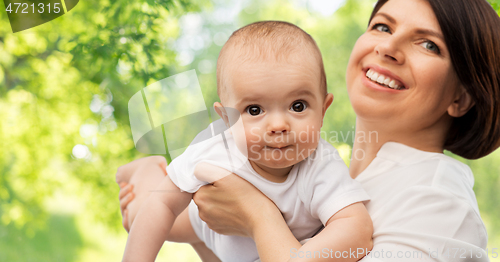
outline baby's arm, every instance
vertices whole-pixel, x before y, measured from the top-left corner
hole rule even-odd
[[[324,261],[327,257],[326,261],[357,261],[366,255],[366,251],[372,249],[373,244],[372,240],[373,228],[372,220],[363,204],[359,202],[346,207],[335,214],[328,220],[324,229],[316,236],[306,243],[295,253],[297,258],[294,258],[294,253],[291,253],[292,257],[292,261]],[[306,255],[309,250],[311,254],[321,254],[322,258],[304,259],[298,257],[300,250]]]
[[[366,249],[371,250],[372,246],[372,238],[373,228],[371,219],[364,205],[358,202],[346,207],[339,211],[330,218],[321,232],[302,246],[298,243],[293,243],[291,233],[288,228],[282,228],[287,225],[283,223],[274,223],[267,221],[257,225],[253,232],[253,237],[256,242],[261,262],[292,261],[357,261],[362,258],[365,254],[358,255],[358,247],[361,254],[361,248],[366,253]],[[341,255],[347,258],[335,258],[335,252]],[[354,250],[354,256],[351,255]]]
[[[168,236],[176,218],[188,205],[192,197],[192,193],[183,192],[166,176],[158,187],[156,192],[150,195],[139,211],[135,220],[131,228],[124,255],[123,261],[154,261],[163,243]]]

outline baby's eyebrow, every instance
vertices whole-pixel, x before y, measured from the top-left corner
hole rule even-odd
[[[300,89],[295,91],[294,91],[289,94],[291,97],[292,95],[299,96],[307,96],[314,97],[314,95],[310,90],[306,89]]]
[[[238,103],[247,103],[251,102],[253,103],[257,103],[263,98],[261,97],[257,97],[259,96],[254,97],[246,96],[244,97],[240,99],[239,99]]]
[[[315,96],[314,93],[307,89],[298,89],[287,94],[287,96],[308,96],[312,98],[316,97]],[[260,103],[258,102],[262,100],[262,97],[258,96],[246,96],[238,100],[239,105],[240,104],[249,103]]]

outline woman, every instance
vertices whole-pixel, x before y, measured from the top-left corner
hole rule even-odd
[[[378,139],[366,141],[356,138],[350,170],[351,176],[360,182],[373,199],[366,205],[374,223],[373,250],[362,261],[489,261],[485,252],[487,235],[481,219],[472,187],[474,179],[468,166],[442,154],[444,149],[466,158],[475,159],[485,156],[498,147],[500,138],[500,19],[486,0],[379,0],[374,8],[367,31],[360,37],[353,49],[346,74],[349,97],[357,116],[356,135],[376,132]],[[194,198],[200,210],[200,216],[211,228],[220,233],[248,236],[255,240],[262,261],[287,261],[301,256],[296,251],[301,246],[290,232],[277,207],[250,184],[234,175],[220,179],[199,191]],[[151,173],[146,176],[134,167],[151,165],[147,161],[157,161],[157,171],[164,160],[149,158],[125,166],[117,172],[117,182],[127,181],[131,176],[153,181]],[[131,200],[124,197],[131,191],[122,187],[120,194],[122,211]],[[209,254],[199,254],[207,260],[214,259],[205,248],[199,246],[198,251]]]

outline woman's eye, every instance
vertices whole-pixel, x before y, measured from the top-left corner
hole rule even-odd
[[[298,101],[296,102],[294,102],[291,107],[291,110],[297,112],[301,112],[305,110],[307,108],[304,102]]]
[[[440,52],[440,51],[437,45],[431,41],[426,41],[421,44],[425,49],[426,49],[432,52],[439,54]]]
[[[253,116],[255,116],[259,115],[262,111],[260,107],[258,106],[249,106],[247,109],[247,113]]]
[[[375,29],[382,32],[390,33],[390,30],[388,26],[384,24],[377,24],[373,26],[373,29]]]

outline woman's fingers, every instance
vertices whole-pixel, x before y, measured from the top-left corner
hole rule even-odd
[[[144,199],[144,195],[149,194],[149,190],[154,189],[165,176],[167,163],[164,157],[158,156],[152,156],[139,159],[122,166],[118,168],[116,175],[116,181],[120,187],[119,195],[120,209],[122,217],[122,225],[128,232],[130,228],[129,224],[133,222],[134,218]],[[136,198],[136,194],[143,197]]]
[[[122,216],[122,224],[124,228],[128,233],[129,231],[128,212],[127,206],[134,198],[134,194],[131,192],[130,192],[120,199],[120,209]]]
[[[129,232],[128,215],[128,211],[126,208],[122,214],[122,224],[124,228],[127,232]]]
[[[119,192],[119,198],[120,200],[125,197],[128,193],[132,192],[133,186],[134,185],[124,183],[124,187],[121,186],[121,188]]]
[[[130,192],[130,193],[126,195],[122,198],[120,200],[120,208],[123,212],[127,207],[128,205],[134,198],[134,193]]]

